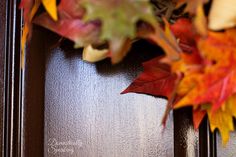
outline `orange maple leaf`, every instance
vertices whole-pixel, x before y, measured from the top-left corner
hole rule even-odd
[[[176,7],[178,7],[186,3],[186,4],[185,12],[187,12],[194,16],[193,20],[193,24],[197,32],[203,36],[206,36],[207,34],[207,20],[205,16],[204,9],[204,4],[205,4],[210,0],[176,0]]]
[[[188,106],[193,106],[193,115],[194,127],[198,128],[201,121],[206,114],[208,115],[212,133],[217,127],[222,135],[222,141],[224,145],[229,139],[229,132],[234,130],[233,123],[233,116],[236,117],[236,65],[234,64],[236,61],[236,49],[235,51],[236,43],[236,29],[231,29],[224,32],[208,32],[207,38],[199,38],[196,36],[192,36],[192,39],[195,39],[195,43],[197,43],[197,49],[193,48],[190,54],[186,53],[181,54],[180,60],[171,62],[172,71],[176,73],[182,73],[183,77],[178,84],[177,96],[180,97],[174,106],[174,108],[178,108]],[[189,34],[185,32],[187,34],[182,37],[183,39],[187,39]],[[191,47],[191,42],[186,44]],[[178,36],[178,32],[174,34]],[[204,107],[208,104],[208,108]],[[187,26],[191,28],[191,25]],[[181,36],[180,38],[180,44],[181,42]]]
[[[233,117],[235,117],[236,119],[236,104],[235,106],[236,100],[236,95],[233,95],[227,99],[224,103],[220,109],[215,112],[211,112],[213,111],[210,109],[207,110],[208,118],[209,118],[210,126],[212,132],[217,128],[218,128],[220,132],[222,137],[222,141],[223,145],[225,145],[229,139],[229,133],[230,131],[234,131]]]
[[[236,58],[236,52],[235,48],[236,44],[236,40],[234,38],[236,31],[232,30],[223,33],[209,32],[209,36],[205,39],[203,38],[198,41],[198,49],[202,51],[199,53],[203,56],[205,64],[204,66],[203,73],[200,74],[198,81],[195,87],[184,96],[174,107],[177,108],[189,105],[193,105],[196,107],[201,104],[210,103],[213,105],[212,110],[217,110],[230,96],[236,92],[236,68],[235,64]],[[184,76],[187,77],[192,77],[192,74]],[[172,64],[175,65],[176,63]]]

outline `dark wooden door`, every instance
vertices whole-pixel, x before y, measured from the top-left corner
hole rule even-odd
[[[31,42],[27,49],[26,56],[26,63],[24,69],[20,69],[20,52],[21,14],[17,7],[18,0],[1,1],[0,20],[0,31],[0,98],[0,124],[2,128],[0,135],[2,156],[44,157],[217,157],[227,157],[236,156],[235,142],[236,138],[234,133],[227,147],[223,148],[217,134],[210,134],[206,119],[198,130],[194,130],[191,121],[191,108],[177,110],[171,114],[165,129],[161,125],[161,120],[166,104],[166,100],[149,96],[137,94],[120,95],[120,93],[142,70],[141,63],[153,57],[161,54],[162,50],[144,41],[137,42],[129,54],[123,62],[113,67],[108,60],[94,64],[90,64],[81,60],[81,50],[74,50],[71,42],[65,40],[59,45],[57,44],[60,38],[54,34],[40,27],[34,26]]]

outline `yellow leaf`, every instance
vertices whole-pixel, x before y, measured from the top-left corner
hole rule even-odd
[[[30,33],[31,27],[31,22],[39,7],[41,3],[41,0],[35,0],[32,8],[30,11],[29,15],[29,19],[28,20],[30,21],[25,21],[22,33],[21,40],[21,54],[22,52],[21,59],[21,68],[25,67],[24,66],[25,49],[25,45],[28,37]]]
[[[212,109],[208,109],[207,112],[209,118],[210,126],[212,132],[217,128],[218,128],[220,132],[222,137],[222,142],[224,146],[228,141],[229,139],[229,133],[234,130],[233,120],[233,116],[236,117],[236,95],[233,95],[225,102],[221,108],[216,111],[212,111]]]
[[[179,96],[183,96],[190,92],[196,85],[198,83],[200,76],[198,73],[192,73],[192,74],[186,77],[185,77],[181,80],[177,89],[177,92]]]
[[[25,46],[27,39],[27,37],[29,33],[29,29],[28,25],[25,25],[22,32],[21,41],[21,55],[22,53],[21,60],[21,68],[25,67],[24,66],[24,64],[25,60],[24,62],[25,52]]]
[[[178,45],[176,41],[175,43],[171,31],[170,31],[168,26],[165,27],[165,32],[158,26],[156,26],[155,29],[155,33],[150,33],[152,34],[147,35],[147,39],[149,39],[156,43],[157,44],[162,47],[166,54],[168,58],[170,58],[172,60],[178,60],[180,57],[179,53],[182,51]]]
[[[166,18],[163,18],[163,20],[165,24],[165,26],[164,33],[167,38],[171,44],[172,45],[177,49],[175,50],[181,51],[178,44],[177,40],[174,35],[170,29],[170,25],[168,21],[167,22]]]
[[[108,49],[105,49],[101,50],[95,49],[90,45],[89,45],[85,47],[83,51],[83,60],[90,62],[95,62],[100,61],[108,57]]]
[[[178,94],[182,94],[186,91],[190,91],[188,93],[174,105],[174,109],[177,109],[182,107],[189,106],[198,107],[200,104],[198,102],[192,101],[197,99],[195,98],[199,95],[203,95],[204,93],[204,84],[201,83],[201,81],[198,81],[198,84],[189,84],[192,85],[191,87],[184,87],[182,82],[182,84],[179,85],[183,85],[178,88],[178,92],[181,92]],[[200,78],[199,80],[201,80],[201,76],[197,76]],[[183,90],[185,91],[181,91],[182,89],[183,88],[184,88]],[[185,85],[186,86],[188,85],[189,83]],[[197,80],[196,78],[195,82]],[[184,79],[183,81],[185,81]]]
[[[111,60],[112,64],[116,64],[118,63],[127,55],[128,51],[131,47],[131,45],[132,41],[129,39],[115,39],[115,38],[109,42],[109,49],[111,52]]]
[[[197,10],[197,8],[199,5],[203,5],[203,4],[208,2],[210,0],[175,0],[177,3],[176,7],[178,8],[179,7],[185,3],[187,4],[186,9],[185,7],[185,12],[189,12],[191,14],[196,14]]]
[[[196,9],[196,15],[194,21],[194,25],[197,31],[200,35],[205,36],[207,35],[207,21],[204,13],[203,4],[199,4]]]
[[[58,17],[57,15],[57,11],[56,0],[42,0],[42,2],[46,10],[52,18],[53,20],[57,21]]]

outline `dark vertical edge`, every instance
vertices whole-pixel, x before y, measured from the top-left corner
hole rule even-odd
[[[192,127],[192,113],[191,115],[192,110],[190,109],[182,108],[184,109],[179,109],[174,111],[174,151],[175,157],[187,157],[188,151],[190,151],[186,148],[188,147],[186,135],[186,131],[188,127]],[[199,147],[194,149],[198,149],[198,156],[201,157],[217,157],[216,150],[216,135],[215,133],[211,133],[209,126],[209,122],[208,121],[206,116],[199,127]]]
[[[16,0],[15,4],[16,14],[15,13],[16,18],[16,22],[15,31],[16,29],[15,36],[15,61],[15,80],[16,84],[15,85],[15,89],[14,94],[16,98],[14,101],[15,106],[14,115],[14,128],[15,126],[14,133],[14,145],[15,149],[14,156],[16,156],[20,157],[22,149],[21,148],[22,139],[23,137],[22,130],[21,126],[23,122],[22,116],[23,110],[22,105],[22,73],[23,69],[21,67],[21,57],[24,57],[22,56],[21,55],[21,46],[22,20],[23,20],[22,16],[22,12],[19,8],[20,0]]]
[[[199,127],[199,156],[202,157],[210,157],[210,135],[207,119],[207,117],[205,117],[202,122],[200,126]]]
[[[217,157],[217,149],[216,134],[216,130],[214,133],[210,133],[210,140],[211,138],[210,143],[210,148],[211,152],[210,150],[211,154],[211,157]]]
[[[210,130],[209,123],[206,116],[202,122],[199,128],[199,151],[200,157],[217,157],[216,150],[216,134],[211,132]]]
[[[180,124],[182,120],[180,120],[184,117],[182,116],[181,115],[181,110],[174,110],[173,115],[174,113],[174,156],[177,157],[186,157],[186,148],[184,148],[181,142],[182,142],[183,138],[183,136],[178,134],[181,134],[181,128],[182,124]]]
[[[177,157],[188,157],[188,144],[187,139],[188,141],[187,134],[190,127],[192,130],[192,109],[190,108],[183,108],[175,110],[174,111],[174,156]],[[197,149],[199,148],[194,148]]]
[[[210,129],[209,122],[208,120],[208,131],[210,135],[210,157],[217,157],[217,148],[216,135],[216,131],[215,131],[212,133]]]
[[[0,129],[0,156],[3,156],[4,150],[3,152],[4,144],[4,128],[3,130],[4,126],[4,70],[5,56],[5,52],[6,46],[5,48],[6,42],[6,34],[5,36],[6,30],[6,23],[7,25],[6,16],[7,12],[6,11],[6,3],[7,5],[6,1],[2,1],[0,4],[0,17],[1,21],[0,30]]]
[[[6,10],[5,15],[6,15],[4,35],[4,46],[3,50],[4,56],[3,62],[4,64],[4,83],[3,110],[2,114],[3,120],[3,129],[2,156],[7,157],[19,156],[30,157],[43,157],[44,137],[44,74],[45,68],[44,55],[41,51],[43,50],[40,44],[44,39],[42,38],[38,40],[39,35],[32,39],[33,41],[31,47],[27,53],[26,62],[25,66],[23,70],[20,67],[21,55],[20,50],[22,19],[22,12],[18,8],[20,0],[8,0],[4,2]]]
[[[43,30],[33,29],[33,35],[26,52],[26,61],[24,75],[24,94],[23,99],[24,103],[24,112],[23,116],[24,121],[23,125],[24,135],[24,144],[23,148],[24,152],[23,152],[22,156],[27,157],[44,157],[44,110],[45,76],[45,56],[44,41],[45,39]]]
[[[5,46],[4,51],[5,55],[4,64],[4,116],[3,133],[4,137],[3,146],[4,144],[3,151],[3,156],[10,157],[15,156],[19,156],[20,152],[19,146],[20,148],[21,132],[19,126],[21,122],[21,118],[19,118],[21,114],[21,76],[20,59],[21,55],[20,50],[21,23],[21,12],[18,8],[19,2],[18,0],[7,0],[6,3],[6,18],[5,41]]]

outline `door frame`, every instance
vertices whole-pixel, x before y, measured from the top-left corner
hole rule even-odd
[[[21,27],[18,27],[21,25],[22,21],[21,11],[18,8],[18,4],[19,4],[17,0],[7,0],[1,2],[1,8],[0,12],[2,21],[2,25],[1,30],[3,32],[0,37],[0,41],[3,42],[1,46],[1,56],[0,61],[3,65],[1,67],[1,76],[3,79],[3,83],[0,88],[3,96],[1,98],[1,122],[2,128],[1,133],[1,144],[2,156],[10,156],[8,157],[16,156],[20,156],[22,149],[21,150],[22,142],[22,118],[22,85],[21,76],[20,60],[21,56],[20,51],[20,45]]]

